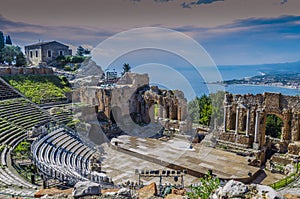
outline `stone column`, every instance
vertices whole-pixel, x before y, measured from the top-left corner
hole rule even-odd
[[[227,107],[229,106],[224,106],[224,119],[223,117],[224,125],[224,132],[226,132],[227,124]]]
[[[237,107],[236,112],[236,119],[235,132],[236,136],[238,134],[239,120],[239,115],[240,107]]]
[[[162,118],[167,118],[167,112],[166,107],[163,107],[163,114]]]
[[[247,110],[247,114],[246,127],[246,136],[249,136],[249,132],[250,118],[250,114],[251,110],[250,106]]]
[[[181,108],[179,105],[178,108],[177,117],[178,121],[182,121]]]
[[[217,122],[217,118],[214,118],[214,128],[213,126],[214,130],[217,130],[217,125],[218,127]]]
[[[147,110],[149,111],[149,115],[151,122],[154,122],[155,120],[155,115],[154,111],[155,107],[155,104],[154,104]]]
[[[258,137],[260,122],[260,110],[256,110],[256,116],[255,125],[255,129],[254,142],[257,143],[258,143]]]
[[[284,110],[283,114],[283,118],[284,126],[282,132],[282,140],[287,141],[289,141],[291,137],[291,122],[292,124],[291,117],[291,112],[288,110]]]

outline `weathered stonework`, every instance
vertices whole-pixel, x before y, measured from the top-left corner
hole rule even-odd
[[[166,118],[172,120],[185,121],[187,116],[187,102],[182,91],[172,91],[162,90],[155,86],[149,86],[149,78],[147,74],[126,73],[124,76],[119,79],[115,85],[105,85],[101,84],[90,86],[82,86],[74,91],[73,96],[73,102],[82,102],[94,106],[96,112],[102,112],[113,122],[120,121],[123,123],[130,122],[127,120],[133,120],[136,124],[145,123],[157,122],[159,118]],[[182,122],[183,123],[178,123],[178,128],[185,129],[187,128],[187,124]]]
[[[7,66],[3,66],[5,67],[0,67],[0,74],[1,76],[10,75],[49,75],[53,74],[53,70],[51,68],[41,67],[21,67]]]
[[[266,119],[268,114],[274,114],[282,119],[284,124],[282,129],[282,133],[279,145],[280,145],[280,152],[287,152],[288,148],[290,153],[299,155],[300,147],[295,147],[292,143],[300,141],[300,123],[299,119],[300,113],[300,97],[294,96],[286,96],[279,93],[265,93],[254,95],[250,94],[244,95],[238,95],[226,94],[224,102],[224,127],[223,127],[225,134],[231,132],[230,134],[234,133],[237,136],[241,134],[245,135],[247,137],[252,137],[253,141],[250,145],[259,150],[264,151],[267,145],[266,140]],[[239,142],[234,138],[229,139],[222,132],[220,138],[221,139],[231,142]]]

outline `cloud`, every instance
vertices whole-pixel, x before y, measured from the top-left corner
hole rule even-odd
[[[183,2],[180,4],[182,8],[192,8],[192,6],[194,6],[204,4],[209,4],[213,3],[217,1],[225,1],[223,0],[196,0],[198,1],[184,2]],[[159,3],[166,3],[174,1],[175,0],[153,0],[154,2]],[[130,1],[135,3],[143,1],[141,0],[130,0]]]
[[[182,8],[191,8],[191,5],[188,3],[184,2],[181,4]]]
[[[275,18],[252,18],[241,20],[236,20],[233,24],[229,25],[221,26],[225,28],[228,27],[239,27],[246,26],[251,27],[255,26],[274,25],[283,25],[294,24],[300,22],[300,16],[282,15],[284,16],[282,16]]]
[[[170,2],[174,0],[153,0],[154,2],[163,3]],[[136,2],[140,2],[143,0],[131,0],[129,1]]]
[[[300,46],[295,44],[300,43],[300,16],[294,15],[284,15],[277,17],[254,17],[243,19],[239,19],[222,25],[218,25],[207,27],[202,24],[182,25],[177,24],[173,25],[158,24],[154,24],[153,27],[158,27],[169,28],[181,32],[190,36],[204,46],[216,61],[218,63],[252,63],[256,62],[265,63],[284,61],[296,60],[298,57],[297,52],[300,52]],[[84,26],[76,25],[54,26],[38,25],[10,20],[0,15],[0,28],[6,35],[9,34],[15,44],[22,46],[42,40],[48,41],[51,40],[56,40],[71,46],[88,45],[90,49],[92,45],[95,46],[100,42],[109,37],[121,31],[130,29],[130,27],[126,29],[116,29],[98,26]],[[183,10],[179,6],[178,10]],[[184,6],[192,6],[188,4]]]
[[[195,6],[203,4],[211,4],[218,1],[225,1],[223,0],[198,0],[197,1],[187,2],[189,3],[185,2],[184,2],[180,5],[184,8],[192,8],[192,6]]]
[[[107,30],[103,30],[98,28],[82,26],[48,26],[29,24],[30,23],[17,22],[10,20],[0,15],[0,29],[6,34],[12,35],[13,42],[21,46],[36,42],[39,40],[46,40],[44,41],[57,40],[69,44],[75,45],[77,46],[81,45],[92,46],[96,46],[100,42],[110,36],[117,32]]]

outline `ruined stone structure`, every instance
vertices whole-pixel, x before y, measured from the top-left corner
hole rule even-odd
[[[0,67],[0,74],[1,76],[10,75],[49,75],[53,74],[53,70],[51,68],[43,67],[21,67],[7,66],[3,66],[5,67]]]
[[[187,102],[182,91],[173,91],[161,90],[155,86],[149,87],[149,78],[147,74],[126,73],[123,77],[121,77],[115,85],[104,85],[82,86],[73,92],[73,101],[77,101],[86,103],[95,107],[96,112],[104,112],[108,119],[114,122],[129,119],[128,115],[135,123],[147,123],[154,122],[156,116],[157,119],[162,118],[167,118],[173,120],[184,121],[187,116]],[[92,77],[90,82],[95,82]]]
[[[300,140],[300,97],[294,96],[285,96],[279,93],[265,93],[254,95],[250,94],[244,95],[238,95],[226,94],[224,102],[224,121],[223,132],[220,136],[220,140],[231,142],[235,143],[246,148],[252,148],[261,152],[261,161],[264,161],[264,154],[268,148],[268,139],[266,139],[266,119],[268,114],[274,114],[280,118],[281,118],[284,124],[282,129],[281,138],[277,143],[280,147],[279,152],[283,153],[288,152],[295,155],[300,155],[300,148],[298,144]]]
[[[27,58],[28,61],[32,64],[36,66],[40,63],[45,62],[45,63],[49,63],[55,60],[57,56],[72,55],[72,50],[67,46],[56,41],[52,41],[50,42],[41,42],[34,44],[26,46],[25,47],[25,54]]]

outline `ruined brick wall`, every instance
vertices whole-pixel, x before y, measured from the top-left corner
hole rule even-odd
[[[0,74],[1,76],[10,75],[39,75],[37,74],[44,75],[52,75],[53,73],[53,72],[52,68],[40,67],[21,67],[7,66],[3,66],[5,67],[0,67]]]
[[[149,78],[147,74],[126,73],[117,83],[115,86],[83,86],[75,90],[73,94],[73,101],[82,102],[95,106],[97,110],[105,113],[108,118],[113,118],[110,116],[119,117],[126,117],[129,115],[136,123],[145,122],[147,123],[154,122],[154,113],[157,112],[157,118],[166,118],[174,120],[184,121],[187,116],[187,102],[182,91],[172,91],[162,90],[155,86],[149,87]]]
[[[234,131],[236,135],[237,134],[246,132],[246,135],[254,138],[254,142],[256,142],[260,148],[264,147],[266,143],[266,137],[265,133],[266,127],[266,118],[268,114],[274,114],[281,118],[284,124],[282,131],[281,141],[287,143],[292,143],[296,141],[300,141],[300,123],[299,119],[300,113],[300,97],[296,96],[286,96],[279,93],[266,93],[254,95],[252,94],[242,95],[238,95],[226,94],[224,102],[224,108],[225,112],[224,119],[224,130]],[[298,153],[294,151],[296,150],[289,150],[293,153]],[[297,147],[292,147],[294,149]]]

